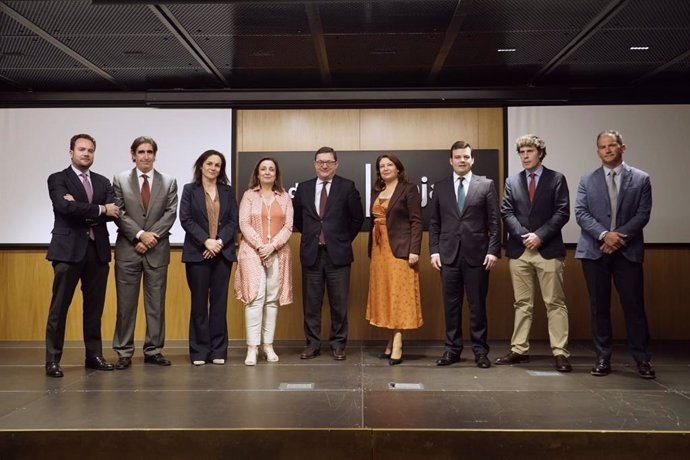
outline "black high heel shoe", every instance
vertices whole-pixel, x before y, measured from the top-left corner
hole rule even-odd
[[[380,359],[390,359],[391,357],[391,353],[387,353],[383,352],[385,353],[380,353],[376,356]]]
[[[401,356],[401,357],[397,359],[392,359],[394,358],[389,359],[389,365],[392,366],[400,364],[403,362],[402,355]]]

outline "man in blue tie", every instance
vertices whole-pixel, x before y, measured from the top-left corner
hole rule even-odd
[[[462,310],[463,296],[467,294],[470,317],[470,334],[476,365],[480,368],[489,368],[491,364],[488,358],[489,346],[487,340],[486,296],[488,292],[489,272],[494,266],[500,254],[500,222],[497,193],[493,181],[483,176],[474,175],[471,171],[474,160],[471,146],[463,141],[457,141],[451,146],[449,162],[453,170],[453,174],[435,184],[431,205],[431,215],[429,225],[429,243],[432,266],[441,272],[446,331],[444,354],[435,362],[439,366],[447,366],[459,361],[463,348],[462,325]]]
[[[64,170],[50,175],[48,179],[48,188],[54,214],[54,225],[46,258],[53,263],[54,279],[46,329],[46,374],[51,377],[64,377],[60,362],[62,358],[67,314],[77,285],[80,280],[83,299],[83,327],[86,352],[85,364],[87,368],[106,371],[113,370],[114,366],[106,362],[102,355],[101,318],[104,306],[111,253],[106,222],[119,218],[119,208],[114,204],[115,200],[113,189],[108,179],[91,171],[96,147],[96,140],[88,134],[77,134],[70,139],[70,151],[71,165]]]
[[[590,299],[592,316],[592,334],[598,359],[590,373],[595,376],[607,376],[611,371],[610,361],[613,349],[612,330],[610,310],[611,290],[611,279],[616,287],[625,318],[628,341],[640,378],[655,379],[655,372],[650,363],[649,334],[644,302],[644,280],[643,267],[644,245],[643,230],[650,218],[652,204],[651,183],[648,173],[625,164],[622,157],[626,149],[621,134],[613,130],[606,130],[597,135],[597,154],[603,165],[581,178],[578,188],[575,207],[576,220],[581,229],[575,257],[581,260]]]

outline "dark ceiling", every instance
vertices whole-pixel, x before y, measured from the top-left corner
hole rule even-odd
[[[159,2],[62,0],[58,1],[0,1],[0,96],[5,106],[65,100],[161,100],[194,102],[317,99],[367,99],[367,95],[414,100],[447,96],[458,100],[513,101],[565,103],[610,100],[681,102],[690,101],[690,0],[523,0],[275,1]]]

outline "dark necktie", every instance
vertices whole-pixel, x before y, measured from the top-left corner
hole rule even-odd
[[[531,204],[534,200],[535,193],[536,187],[536,174],[534,173],[530,173],[530,180],[528,189],[529,199]]]
[[[82,179],[82,183],[84,187],[89,203],[93,202],[93,190],[91,184],[88,179],[88,177],[85,173],[81,173],[80,175]],[[92,226],[89,229],[89,237],[91,240],[95,240],[94,232]]]
[[[148,176],[142,173],[143,183],[141,189],[141,195],[144,208],[145,212],[147,212],[150,199],[150,185],[148,181]]]
[[[324,217],[328,196],[327,191],[327,187],[328,181],[322,181],[322,189],[320,194],[319,209],[319,214],[323,222],[323,215]],[[325,236],[323,230],[323,223],[322,226],[319,238],[319,243],[324,246],[325,243]]]
[[[457,204],[459,212],[462,213],[464,205],[465,199],[465,190],[463,185],[464,181],[464,177],[460,177],[458,182],[457,191]]]

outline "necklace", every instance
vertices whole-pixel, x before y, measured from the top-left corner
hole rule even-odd
[[[261,196],[263,205],[266,209],[267,221],[267,227],[266,231],[267,241],[270,245],[271,241],[271,207],[274,200],[273,196],[267,201],[262,192]]]

